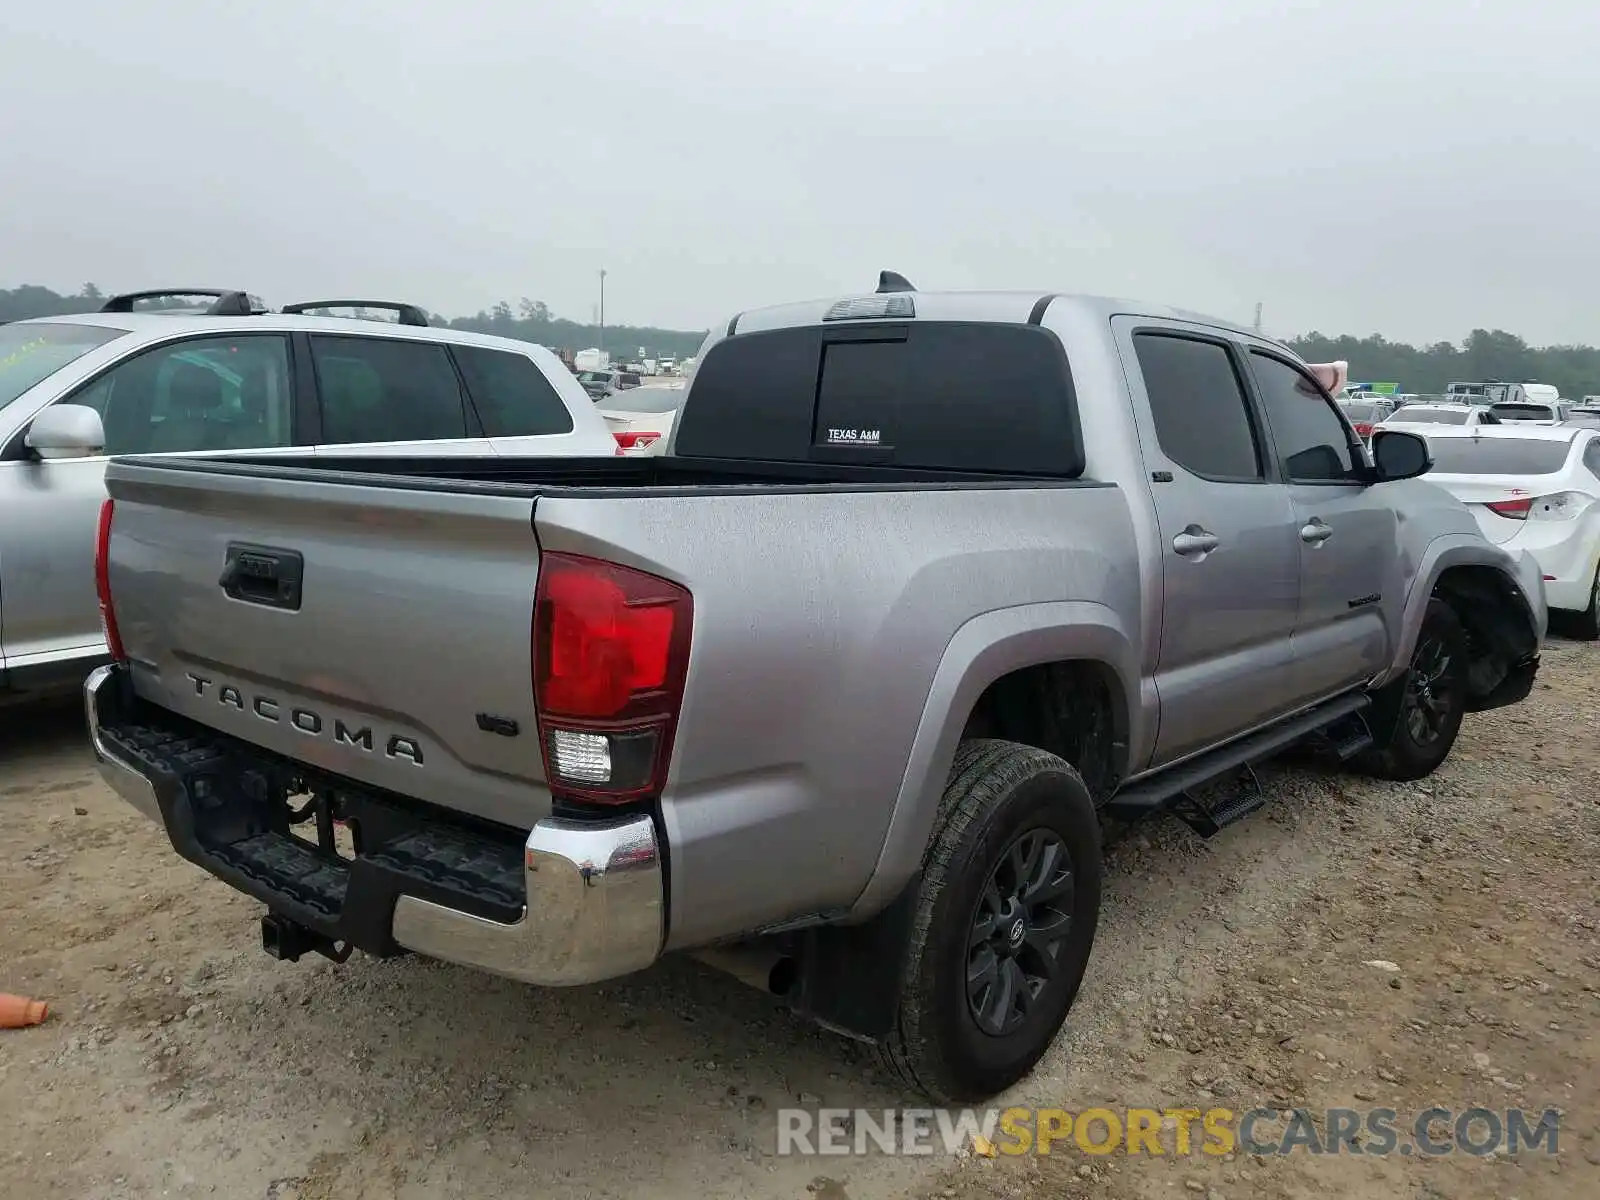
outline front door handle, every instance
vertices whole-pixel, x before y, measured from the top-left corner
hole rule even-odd
[[[1300,537],[1303,542],[1314,546],[1319,545],[1332,536],[1334,532],[1333,528],[1324,523],[1318,518],[1314,518],[1300,529]]]
[[[1191,524],[1173,538],[1172,547],[1177,554],[1187,557],[1197,557],[1206,555],[1220,546],[1220,539],[1199,525]]]

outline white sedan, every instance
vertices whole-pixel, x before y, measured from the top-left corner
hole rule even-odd
[[[1576,636],[1591,640],[1600,637],[1600,428],[1577,426],[1504,425],[1494,428],[1427,430],[1434,465],[1425,479],[1451,492],[1469,507],[1487,539],[1508,549],[1528,551],[1541,566],[1549,609],[1570,615]]]
[[[685,383],[650,384],[620,392],[608,393],[596,402],[595,409],[605,421],[623,455],[658,455],[663,453],[672,425],[685,397]]]

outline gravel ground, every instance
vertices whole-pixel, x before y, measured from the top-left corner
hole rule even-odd
[[[157,832],[98,784],[74,708],[4,714],[0,749],[0,988],[50,1000],[46,1025],[0,1035],[0,1196],[21,1198],[185,1196],[423,1200],[494,1196],[760,1198],[997,1197],[1410,1197],[1458,1200],[1600,1196],[1600,932],[1596,932],[1600,860],[1600,647],[1555,642],[1529,703],[1470,719],[1450,763],[1422,785],[1389,785],[1282,765],[1262,773],[1273,803],[1207,844],[1168,820],[1129,832],[1109,853],[1107,906],[1087,986],[1052,1054],[1008,1102],[1057,1106],[1286,1106],[1560,1108],[1560,1153],[1512,1158],[1092,1157],[1066,1145],[1045,1157],[777,1158],[774,1110],[785,1105],[882,1107],[904,1102],[855,1046],[791,1020],[775,1003],[691,962],[675,961],[606,987],[543,992],[422,960],[274,963],[255,946],[257,907],[174,856]]]

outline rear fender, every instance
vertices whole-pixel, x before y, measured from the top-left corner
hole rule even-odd
[[[1128,723],[1124,747],[1146,745],[1138,656],[1134,641],[1114,609],[1092,602],[1059,602],[1003,608],[980,614],[959,627],[946,647],[930,687],[875,870],[848,914],[854,919],[868,918],[896,898],[921,866],[954,755],[966,722],[983,692],[994,681],[1014,671],[1043,663],[1071,660],[1096,661],[1110,668],[1117,678]],[[1119,773],[1126,774],[1126,761],[1119,764]]]

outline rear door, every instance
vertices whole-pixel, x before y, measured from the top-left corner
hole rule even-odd
[[[302,335],[315,381],[320,428],[316,437],[316,453],[347,455],[486,455],[494,452],[470,404],[448,347],[441,343],[394,337],[313,333]]]
[[[1368,485],[1363,478],[1364,458],[1334,403],[1309,372],[1285,356],[1254,346],[1249,353],[1250,373],[1271,433],[1276,468],[1287,482],[1293,507],[1299,570],[1299,610],[1293,648],[1296,689],[1307,702],[1321,699],[1371,678],[1391,661],[1391,638],[1385,613],[1400,611],[1398,518],[1382,485]]]
[[[1288,490],[1268,470],[1267,446],[1247,396],[1239,348],[1214,330],[1120,316],[1115,329],[1138,411],[1142,451],[1150,476],[1163,553],[1164,610],[1156,679],[1161,715],[1153,766],[1174,761],[1260,725],[1294,707],[1298,698],[1289,667],[1298,606],[1299,571],[1298,548]]]

